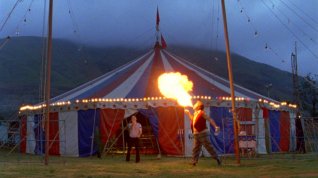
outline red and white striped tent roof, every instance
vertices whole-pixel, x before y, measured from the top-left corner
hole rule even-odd
[[[157,80],[160,75],[166,72],[179,72],[187,76],[194,84],[191,96],[208,96],[214,98],[226,96],[230,96],[230,89],[228,80],[222,78],[195,65],[182,58],[175,55],[160,47],[160,45],[156,45],[155,48],[142,56],[132,61],[127,64],[109,72],[74,89],[52,99],[52,102],[74,101],[79,100],[97,98],[134,98],[157,97],[162,97],[162,96],[158,88]],[[241,97],[248,98],[251,100],[257,100],[261,98],[268,98],[257,93],[235,84],[235,97]]]

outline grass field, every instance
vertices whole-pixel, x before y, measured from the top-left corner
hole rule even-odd
[[[227,157],[223,158],[223,164],[221,167],[217,166],[216,161],[209,158],[200,158],[198,166],[189,166],[190,158],[162,157],[158,160],[156,156],[148,155],[142,155],[140,163],[136,163],[132,160],[131,162],[126,162],[123,155],[107,156],[100,159],[95,157],[81,158],[50,157],[48,166],[43,165],[43,157],[39,156],[23,155],[14,153],[9,155],[0,151],[0,178],[10,178],[31,177],[35,178],[46,177],[71,177],[82,178],[105,177],[195,177],[245,177],[243,178],[252,177],[318,177],[318,154],[276,155],[268,155],[250,159],[244,158],[241,159],[241,164],[237,166],[235,158],[231,157]]]

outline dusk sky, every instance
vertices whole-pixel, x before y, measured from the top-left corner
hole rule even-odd
[[[110,46],[123,46],[143,48],[152,48],[155,38],[155,28],[156,8],[159,7],[160,15],[160,29],[167,42],[168,46],[172,44],[179,44],[204,48],[224,50],[223,24],[221,6],[221,0],[54,0],[54,20],[53,37],[69,39],[85,46],[96,45],[105,47]],[[229,33],[231,52],[237,53],[256,61],[268,64],[287,71],[291,71],[290,56],[294,49],[295,40],[297,41],[298,51],[298,69],[301,76],[310,73],[318,75],[318,0],[225,0],[226,5]],[[47,29],[43,30],[43,19],[47,20],[45,8],[49,3],[38,0],[0,0],[0,37],[13,36],[42,36],[44,30],[45,35]]]

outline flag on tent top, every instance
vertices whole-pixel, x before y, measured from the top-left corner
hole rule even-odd
[[[156,20],[156,24],[159,25],[160,20],[158,6],[157,9],[157,13]]]

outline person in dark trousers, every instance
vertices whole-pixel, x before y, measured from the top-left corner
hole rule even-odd
[[[194,144],[192,152],[192,160],[191,165],[195,166],[198,162],[199,157],[202,145],[206,148],[206,150],[210,153],[212,158],[214,158],[219,166],[221,165],[221,161],[217,154],[216,153],[210,141],[209,136],[210,135],[206,125],[206,121],[208,121],[215,129],[215,135],[217,135],[220,131],[220,127],[218,127],[214,121],[214,120],[207,116],[205,112],[204,111],[204,106],[202,102],[198,100],[193,107],[194,111],[194,112],[193,116],[189,111],[190,110],[185,110],[185,112],[189,117],[191,121],[191,128],[193,133],[194,139]]]
[[[132,122],[128,124],[129,135],[128,144],[128,148],[126,157],[126,161],[130,161],[130,154],[132,146],[135,146],[136,154],[136,158],[135,162],[137,163],[140,162],[139,145],[139,139],[142,133],[142,128],[141,124],[137,122],[137,120],[136,116],[132,116],[131,121]]]

